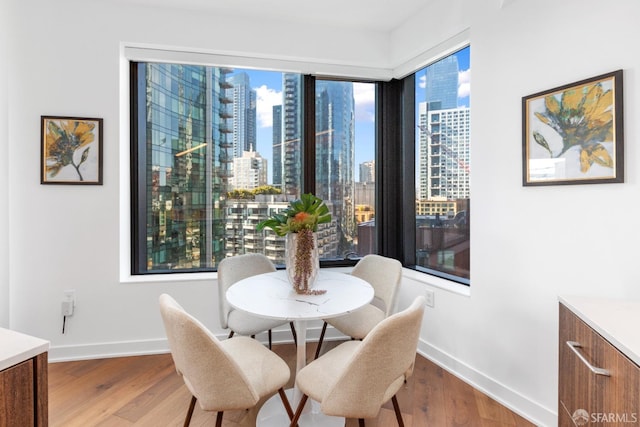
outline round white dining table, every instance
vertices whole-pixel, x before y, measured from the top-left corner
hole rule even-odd
[[[297,343],[296,375],[306,364],[306,342],[307,322],[311,320],[324,319],[343,315],[358,309],[371,302],[374,296],[374,290],[368,282],[351,275],[332,271],[320,270],[314,289],[327,291],[319,295],[305,295],[296,293],[288,279],[286,271],[281,270],[276,272],[262,274],[243,279],[230,286],[226,293],[226,297],[230,305],[237,309],[260,317],[293,321],[296,329]],[[256,427],[287,427],[289,419],[277,393],[263,405],[258,414],[256,421]],[[298,423],[299,427],[324,426],[336,427],[345,425],[345,418],[322,415],[319,403],[310,399]],[[295,388],[286,391],[294,411],[301,397],[300,392]]]

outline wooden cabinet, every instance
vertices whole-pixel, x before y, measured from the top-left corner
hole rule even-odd
[[[558,425],[562,427],[579,426],[640,426],[640,368],[636,364],[561,302],[559,316],[559,392]]]
[[[0,371],[0,427],[48,426],[48,408],[47,353],[43,353],[25,361]]]
[[[44,340],[0,327],[0,427],[27,427],[32,426],[43,427],[48,425],[48,356],[49,342]]]

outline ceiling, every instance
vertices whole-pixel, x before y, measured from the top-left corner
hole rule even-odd
[[[121,0],[126,2],[151,6],[185,9],[229,15],[272,20],[283,19],[305,23],[320,24],[329,26],[389,32],[400,26],[407,20],[428,5],[433,0],[324,0],[320,2],[314,2],[302,0]]]

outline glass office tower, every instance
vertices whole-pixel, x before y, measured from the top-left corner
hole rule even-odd
[[[222,255],[223,243],[221,230],[224,225],[219,204],[222,195],[226,193],[230,174],[228,130],[226,123],[233,114],[226,107],[231,104],[224,94],[229,85],[226,81],[227,70],[188,65],[147,63],[139,69],[140,83],[146,85],[145,113],[146,127],[138,131],[145,134],[146,149],[142,153],[149,167],[144,192],[146,199],[146,270],[150,272],[175,269],[190,269],[215,265]]]

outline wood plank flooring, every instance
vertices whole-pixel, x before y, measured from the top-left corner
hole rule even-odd
[[[110,427],[141,426],[182,426],[191,396],[176,372],[170,354],[53,363],[49,364],[49,425],[55,427],[91,426]],[[529,422],[424,358],[418,355],[413,375],[398,395],[398,399],[406,427],[440,426],[486,427],[534,426]],[[225,413],[223,427],[254,427],[257,408],[247,411],[233,411]],[[390,402],[382,408],[377,419],[366,420],[366,427],[389,427],[397,426],[393,408]],[[197,427],[215,425],[215,413],[203,412],[197,404],[190,426]],[[291,344],[274,345],[274,350],[287,361],[293,372],[295,368],[295,347]],[[316,343],[309,343],[306,353],[313,357]],[[348,419],[345,427],[358,427],[357,420]],[[326,342],[322,349],[329,348],[337,343]]]

